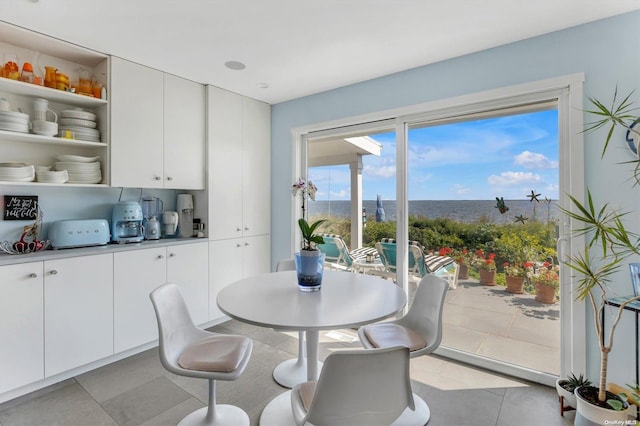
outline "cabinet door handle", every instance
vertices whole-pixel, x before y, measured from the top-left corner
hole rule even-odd
[[[160,176],[156,176],[155,175],[154,180],[159,181],[161,180],[161,177]]]
[[[172,181],[173,179],[173,178],[169,176],[168,178],[167,176],[167,180],[169,181]]]
[[[176,257],[176,254],[175,253],[171,253],[170,252],[169,257]]]
[[[51,276],[52,275],[57,275],[58,273],[58,271],[54,269],[49,272]]]
[[[164,259],[164,255],[159,255],[158,254],[157,259]]]
[[[249,227],[244,226],[246,227],[244,228],[247,232],[249,229]]]
[[[238,249],[240,247],[242,247],[241,244],[237,244]]]
[[[30,278],[36,278],[39,276],[35,273],[31,273],[27,276]]]
[[[244,243],[245,246],[249,246],[249,243],[247,242]]]
[[[242,230],[240,227],[237,227],[236,231],[239,232]]]

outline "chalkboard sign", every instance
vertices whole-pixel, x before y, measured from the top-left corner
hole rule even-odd
[[[38,196],[8,195],[4,195],[4,211],[3,220],[34,220],[37,218],[38,208]]]

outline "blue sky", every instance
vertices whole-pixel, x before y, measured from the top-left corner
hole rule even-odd
[[[541,194],[541,198],[558,199],[558,122],[557,109],[538,112],[435,126],[409,129],[409,200],[485,200],[500,197],[507,199],[526,199],[532,189]],[[363,157],[363,199],[370,200],[375,199],[377,194],[388,200],[395,200],[396,146],[394,132],[369,136],[383,145],[381,157],[371,155]],[[350,196],[349,167],[345,166],[317,167],[309,170],[309,179],[318,186],[317,200],[348,200]]]

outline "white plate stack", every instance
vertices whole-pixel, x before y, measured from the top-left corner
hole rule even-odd
[[[65,183],[69,180],[69,176],[67,170],[56,171],[44,170],[36,170],[37,181],[43,183]]]
[[[56,158],[61,161],[55,162],[55,168],[57,171],[66,170],[68,174],[68,179],[67,183],[90,184],[100,183],[102,180],[100,162],[96,161],[100,157],[85,157],[70,155],[60,155]]]
[[[14,132],[29,133],[29,127],[30,115],[19,112],[9,111],[0,111],[0,130],[12,131]]]
[[[28,165],[24,163],[0,163],[0,181],[27,182],[32,182],[35,178],[35,170],[33,165]]]
[[[75,109],[71,110],[64,110],[60,113],[59,126],[59,137],[66,137],[70,131],[74,139],[96,142],[100,142],[100,131],[95,129],[97,126],[96,119],[96,115],[90,112],[80,109]]]

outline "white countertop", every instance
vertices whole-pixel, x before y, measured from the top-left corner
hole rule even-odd
[[[111,243],[107,245],[77,248],[55,249],[49,249],[33,253],[12,255],[4,253],[0,254],[0,266],[40,261],[99,254],[107,253],[111,253],[148,248],[168,246],[180,244],[189,244],[199,242],[208,241],[207,238],[168,238],[164,239],[144,241],[139,243],[131,243],[123,244]]]

